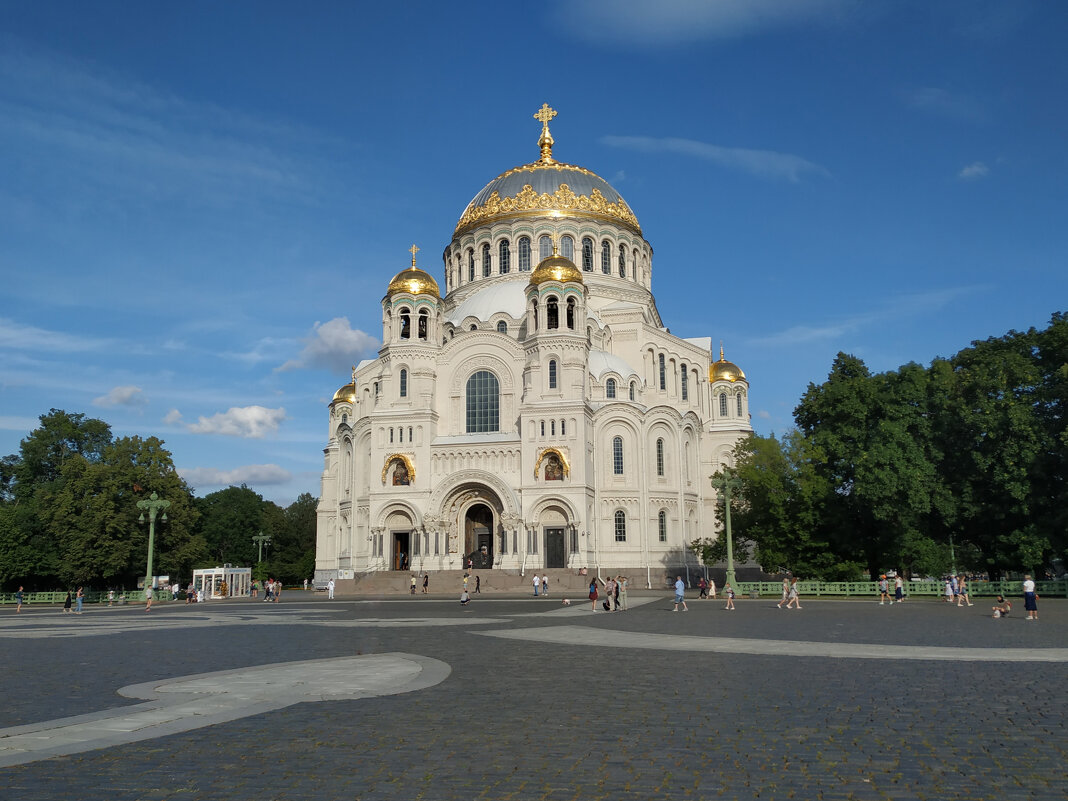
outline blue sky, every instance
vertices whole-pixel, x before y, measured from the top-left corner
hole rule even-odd
[[[651,3],[578,0],[519,3],[97,2],[5,3],[0,35],[0,454],[11,453],[51,407],[103,418],[118,435],[160,435],[198,495],[241,481],[282,504],[319,489],[328,402],[355,360],[374,357],[381,336],[379,303],[391,276],[407,266],[412,242],[421,247],[420,265],[442,279],[440,256],[467,201],[498,173],[538,157],[536,110],[546,101],[560,112],[552,125],[556,158],[593,169],[623,193],[654,249],[654,291],[663,320],[678,336],[710,336],[749,374],[754,424],[760,433],[785,432],[807,383],[823,381],[837,351],[853,352],[877,372],[952,354],[978,339],[1045,324],[1068,305],[1068,106],[1068,7],[1064,3],[918,0],[659,0]]]

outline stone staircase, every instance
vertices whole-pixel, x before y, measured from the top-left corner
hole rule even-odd
[[[410,594],[410,584],[412,573],[404,571],[386,571],[368,574],[353,583],[339,581],[338,594],[353,594],[359,596],[393,596]],[[524,576],[515,570],[484,569],[471,571],[468,586],[470,593],[475,589],[475,576],[480,577],[481,594],[496,594],[533,595],[532,577],[535,571],[529,569]],[[576,571],[564,568],[550,569],[543,568],[536,571],[539,576],[548,574],[550,597],[584,598],[587,594],[590,577],[579,575]],[[438,570],[429,572],[429,593],[436,595],[459,595],[463,586],[464,570]],[[417,573],[416,595],[421,594],[423,573]]]

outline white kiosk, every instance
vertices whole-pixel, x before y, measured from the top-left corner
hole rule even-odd
[[[227,597],[249,597],[251,585],[251,568],[241,568],[228,566],[205,569],[194,569],[193,574],[193,584],[198,593],[203,593],[202,597],[215,599]]]

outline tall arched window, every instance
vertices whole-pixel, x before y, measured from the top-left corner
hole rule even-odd
[[[727,397],[726,393],[721,393],[719,397],[719,407],[720,417],[727,417],[728,412],[727,401]]]
[[[569,298],[567,302],[566,313],[566,325],[569,330],[575,330],[575,302],[574,298]]]
[[[410,339],[411,333],[411,328],[410,311],[406,306],[400,309],[400,339]]]
[[[607,240],[603,240],[601,244],[601,268],[602,274],[609,275],[611,272],[611,245]]]
[[[616,399],[616,382],[614,378],[607,378],[605,388],[606,399]]]
[[[658,514],[658,538],[659,542],[667,542],[667,516],[666,511],[660,510]]]
[[[561,436],[566,436],[566,420],[562,419],[560,422],[560,430]]]
[[[626,513],[622,510],[616,510],[614,514],[614,520],[615,542],[626,542]]]
[[[743,414],[743,400],[742,395],[740,392],[736,397],[737,412],[737,416],[742,418]]]
[[[469,249],[467,253],[468,257],[468,281],[475,281],[475,258],[473,249]]]
[[[629,387],[629,398],[631,402],[636,401],[636,383],[632,381]]]
[[[405,399],[408,395],[408,374],[407,370],[402,368],[399,374],[399,396]]]
[[[499,244],[499,274],[506,274],[510,272],[510,245],[509,240],[503,239]]]
[[[491,273],[491,249],[489,244],[484,244],[482,250],[482,277],[489,277]]]
[[[518,248],[519,246],[519,262],[518,269],[521,271],[531,271],[531,242],[529,237],[524,236],[519,239]]]
[[[428,313],[426,309],[422,309],[419,313],[418,324],[418,338],[424,341],[428,339]]]
[[[680,367],[681,385],[681,399],[684,401],[688,400],[688,377],[687,366],[684,362]]]
[[[589,272],[593,270],[593,250],[594,244],[591,238],[585,237],[582,241],[582,270]]]
[[[507,323],[504,320],[498,321],[496,328],[499,333],[506,334],[507,332]]]
[[[548,258],[552,255],[552,241],[550,236],[546,235],[542,235],[539,239],[539,261]]]
[[[546,302],[546,327],[549,329],[559,329],[559,315],[558,302],[556,296],[550,296]]]
[[[659,387],[662,392],[666,389],[666,374],[665,357],[663,354],[659,354],[658,360],[659,374]]]
[[[549,389],[557,389],[557,362],[554,360],[550,360],[548,366]]]
[[[618,256],[618,266],[619,276],[622,278],[626,278],[626,246],[621,244],[619,247]]]
[[[499,383],[497,377],[489,371],[481,370],[472,374],[466,382],[466,433],[498,432],[499,428]]]
[[[562,255],[570,260],[574,260],[574,240],[570,235],[566,235],[561,238],[560,251]]]
[[[624,471],[624,463],[623,442],[622,437],[617,436],[612,439],[613,459],[613,474],[618,475],[623,475]]]
[[[664,477],[664,441],[661,437],[656,440],[656,473],[658,477]]]

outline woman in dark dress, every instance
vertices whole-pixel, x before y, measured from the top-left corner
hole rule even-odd
[[[596,578],[590,581],[589,590],[589,597],[591,601],[593,611],[596,611],[598,592]]]
[[[71,613],[72,601],[72,594],[70,590],[68,590],[64,603],[63,609],[64,613]]]

